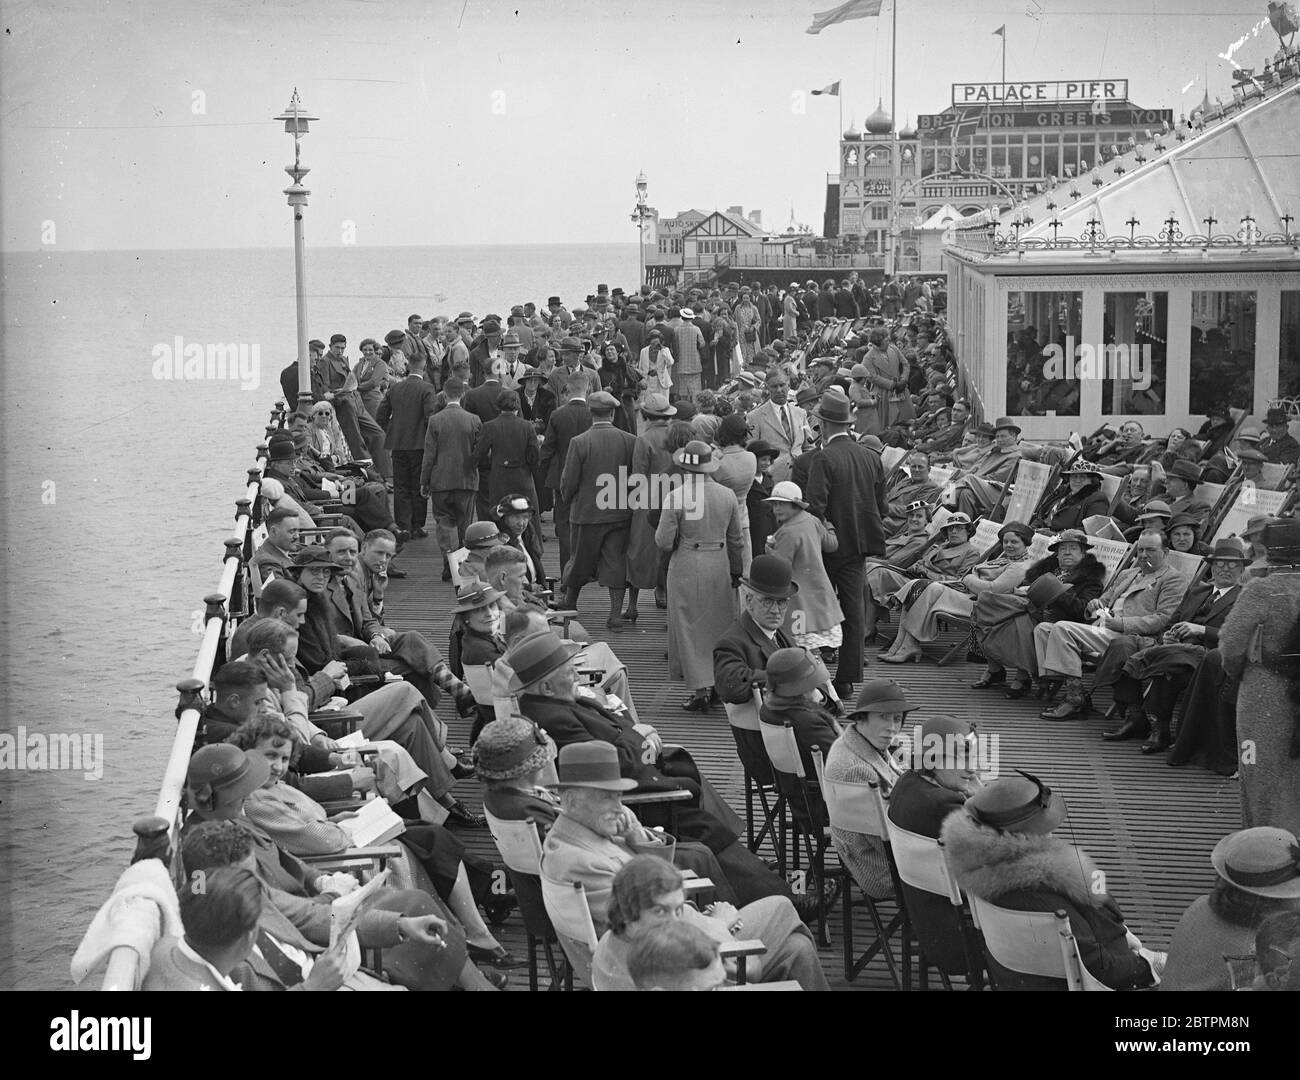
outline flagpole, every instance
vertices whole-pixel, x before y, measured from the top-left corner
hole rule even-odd
[[[895,249],[898,232],[898,188],[901,178],[896,117],[896,60],[897,12],[898,0],[891,1],[891,107],[890,111],[891,129],[891,189],[889,235],[885,273],[892,277],[895,271]]]
[[[1007,32],[1004,24],[1001,35],[1002,41],[1002,84],[1004,88],[1004,94],[1005,96],[1006,73],[1006,44]]]

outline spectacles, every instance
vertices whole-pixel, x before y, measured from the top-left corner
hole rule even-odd
[[[763,609],[773,610],[785,607],[790,603],[789,598],[778,598],[762,596],[755,596],[754,599]]]

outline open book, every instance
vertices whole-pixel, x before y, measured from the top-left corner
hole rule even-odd
[[[402,834],[406,829],[402,819],[393,812],[387,801],[380,797],[363,803],[355,816],[338,822],[339,827],[348,833],[355,847],[368,847],[385,843]]]

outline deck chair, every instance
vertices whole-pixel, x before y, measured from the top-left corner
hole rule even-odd
[[[1089,973],[1082,963],[1067,915],[1063,909],[1055,912],[1021,912],[998,907],[973,895],[969,897],[972,915],[982,934],[987,957],[1013,972],[1065,980],[1069,991],[1111,991]],[[990,968],[990,982],[995,978]]]
[[[1219,522],[1211,537],[1205,537],[1206,542],[1212,544],[1228,537],[1239,535],[1246,527],[1250,518],[1256,515],[1278,516],[1292,493],[1285,490],[1273,491],[1257,487],[1249,488],[1244,486],[1237,493],[1233,503]]]
[[[978,519],[974,535],[971,540],[972,545],[983,553],[986,559],[992,549],[999,544],[999,534],[1002,527],[1001,523],[994,521],[988,517]]]
[[[1197,580],[1205,568],[1205,560],[1203,556],[1170,550],[1166,552],[1166,562],[1175,568],[1184,578],[1189,586]]]
[[[1108,499],[1108,513],[1112,513],[1120,500],[1122,488],[1122,478],[1116,475],[1102,473],[1101,488]]]
[[[1261,467],[1261,478],[1259,486],[1267,490],[1281,490],[1294,473],[1294,467],[1286,464],[1266,462]]]
[[[1010,494],[1006,496],[1004,522],[1030,523],[1045,494],[1051,486],[1056,469],[1045,463],[1022,459],[1019,463],[1013,484],[1009,488]]]
[[[529,989],[535,992],[538,988],[538,973],[537,948],[541,947],[550,980],[549,990],[573,990],[573,970],[564,953],[557,959],[554,948],[559,942],[543,901],[540,865],[542,847],[536,824],[531,817],[521,821],[508,821],[497,818],[484,808],[484,815],[515,892],[527,937]]]
[[[899,828],[886,813],[885,824],[890,842],[890,849],[900,881],[908,888],[947,899],[950,903],[954,928],[960,934],[965,962],[964,970],[947,970],[935,963],[943,989],[952,990],[951,975],[963,975],[972,989],[981,989],[983,984],[982,952],[960,890],[949,872],[942,845],[939,840]],[[906,893],[902,891],[905,928],[903,939],[903,984],[905,989],[911,989],[911,940],[914,935],[919,949],[918,960],[920,989],[928,989],[928,965],[933,962],[927,946],[931,927],[917,925],[906,907]]]
[[[1113,540],[1095,536],[1090,538],[1090,551],[1106,569],[1106,578],[1104,584],[1108,583],[1128,561],[1131,551],[1131,545],[1124,541]]]
[[[788,721],[782,725],[760,723],[761,734],[778,790],[785,798],[789,813],[778,831],[778,865],[784,869],[787,865],[786,851],[789,837],[794,841],[788,865],[795,870],[801,869],[802,856],[806,856],[817,904],[818,938],[822,946],[830,945],[827,926],[828,905],[823,885],[826,879],[825,855],[830,839],[824,800],[815,778],[806,776],[793,727]]]
[[[888,940],[904,926],[904,909],[900,898],[895,916],[886,925],[880,913],[877,900],[860,887],[861,900],[853,901],[851,886],[853,878],[844,860],[840,858],[840,873],[843,883],[841,899],[844,940],[844,974],[847,981],[855,979],[877,954],[882,954],[896,989],[905,989]],[[813,759],[829,822],[841,830],[875,836],[884,844],[897,898],[902,896],[888,836],[884,804],[877,783],[864,784],[828,780],[824,774],[824,764],[820,750],[813,750]],[[859,957],[854,958],[853,937],[853,911],[854,906],[866,907],[875,933],[874,940]],[[904,933],[904,950],[911,948]]]
[[[460,574],[460,569],[469,553],[468,548],[462,547],[448,554],[447,559],[451,574],[453,586],[458,590],[468,583]]]
[[[748,849],[757,853],[765,837],[771,835],[775,847],[779,847],[776,834],[784,822],[786,799],[777,789],[770,761],[761,746],[761,691],[755,688],[750,702],[739,705],[728,703],[724,705],[742,769],[745,788],[745,811]],[[755,834],[755,798],[763,810],[763,823]],[[784,876],[784,866],[778,862],[778,871]]]

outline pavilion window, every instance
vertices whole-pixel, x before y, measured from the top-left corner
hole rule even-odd
[[[1200,291],[1192,293],[1189,409],[1194,416],[1207,414],[1211,406],[1225,401],[1231,407],[1251,410],[1254,400],[1256,316],[1256,294],[1252,291]]]
[[[1278,393],[1280,397],[1300,399],[1300,291],[1283,291],[1281,295],[1279,345],[1279,370]]]
[[[1166,366],[1168,293],[1148,292],[1105,293],[1103,320],[1103,340],[1106,347],[1096,361],[1103,375],[1103,411],[1107,416],[1136,414],[1147,415],[1164,415],[1166,406]]]
[[[1066,351],[1069,338],[1078,343],[1082,336],[1082,293],[1077,291],[1009,291],[1008,296],[1006,353],[1007,377],[1007,416],[1080,416],[1081,384],[1078,371],[1071,367]]]

